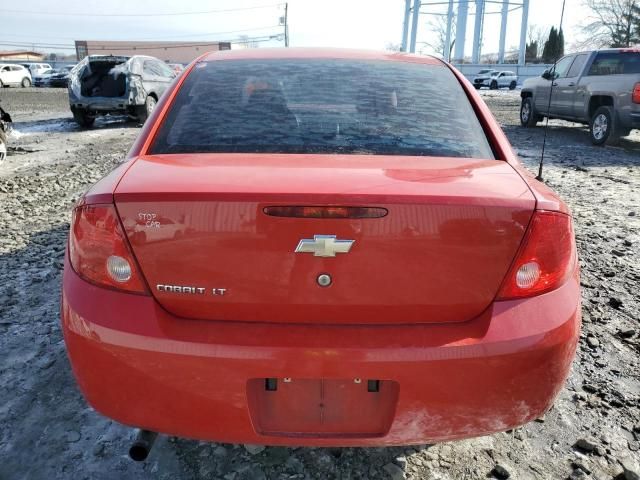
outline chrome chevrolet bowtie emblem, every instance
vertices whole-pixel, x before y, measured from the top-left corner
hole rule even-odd
[[[337,253],[348,253],[355,242],[354,240],[338,240],[335,235],[314,235],[314,239],[301,239],[295,250],[295,253],[312,253],[316,256],[321,257],[335,257]]]

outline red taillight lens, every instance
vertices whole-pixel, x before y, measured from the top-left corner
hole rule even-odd
[[[574,270],[576,263],[576,253],[574,233],[571,218],[567,215],[559,213],[538,211],[534,214],[520,250],[504,281],[497,299],[502,300],[514,298],[528,297],[541,294],[559,287],[565,282]]]
[[[86,205],[74,209],[69,242],[69,252],[71,264],[74,270],[85,279],[95,284],[135,293],[147,293],[147,289],[125,239],[115,208],[111,205]]]
[[[639,103],[640,105],[640,82],[634,85],[634,88],[632,94],[632,101],[635,103]]]

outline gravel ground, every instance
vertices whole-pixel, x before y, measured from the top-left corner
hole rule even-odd
[[[0,92],[1,104],[16,120],[9,158],[0,168],[0,400],[0,479],[174,479],[371,478],[477,479],[484,478],[553,479],[637,479],[640,432],[640,326],[637,321],[640,304],[640,137],[637,133],[618,147],[591,147],[585,127],[553,120],[548,131],[545,181],[567,200],[575,216],[583,289],[583,332],[572,374],[553,408],[544,418],[516,430],[471,440],[407,448],[287,449],[208,443],[172,438],[160,438],[146,463],[134,463],[126,457],[132,431],[99,415],[86,405],[76,386],[65,352],[58,318],[61,266],[71,207],[85,189],[120,162],[139,131],[136,125],[119,118],[99,120],[93,130],[79,130],[71,119],[64,90],[34,89],[5,89]],[[526,166],[536,169],[544,130],[517,127],[518,92],[482,92]]]

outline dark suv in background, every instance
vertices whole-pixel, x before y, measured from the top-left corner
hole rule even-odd
[[[541,77],[526,80],[523,85],[521,96],[520,120],[522,125],[528,127],[534,126],[545,117],[563,119],[588,124],[592,142],[597,145],[617,143],[621,137],[628,136],[631,130],[640,128],[640,48],[626,48],[624,49],[608,49],[567,55],[557,62],[554,69],[545,71]]]
[[[85,128],[91,126],[98,115],[113,114],[126,114],[144,124],[159,99],[176,76],[175,72],[163,62],[157,58],[145,56],[114,56],[92,55],[82,60],[69,74],[68,85],[70,108],[77,123]]]

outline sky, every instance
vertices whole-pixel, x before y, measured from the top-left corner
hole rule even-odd
[[[73,40],[149,40],[200,41],[237,40],[244,35],[258,40],[260,46],[283,46],[280,18],[284,13],[284,4],[276,0],[164,0],[58,0],[22,0],[18,2],[1,2],[0,7],[0,50],[31,49],[73,53]],[[383,49],[401,42],[405,0],[288,0],[288,15],[290,46],[317,46]],[[546,29],[560,22],[562,0],[530,0],[529,24]],[[581,0],[566,0],[564,27],[567,44],[580,33],[579,27],[587,15]],[[500,14],[486,14],[485,20],[482,53],[498,52]],[[418,49],[425,53],[433,52],[424,44],[433,38],[426,22],[435,17],[428,12],[446,11],[446,6],[422,6],[418,31]],[[521,8],[509,14],[506,43],[507,49],[518,46],[521,17]],[[468,20],[466,54],[471,54],[474,19],[471,15]],[[502,7],[496,3],[487,3],[486,12],[497,11]],[[522,0],[510,0],[515,6]],[[432,3],[436,0],[422,0]]]

